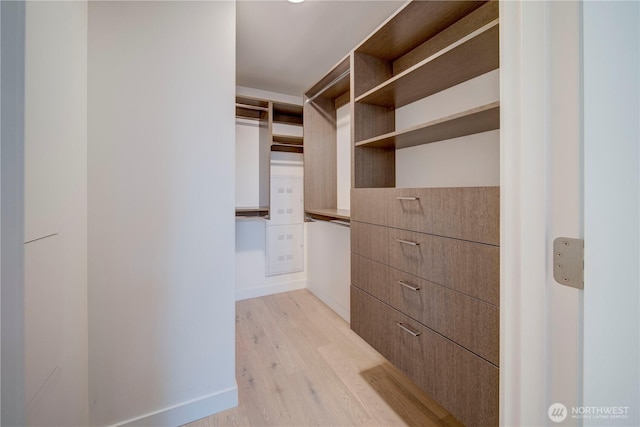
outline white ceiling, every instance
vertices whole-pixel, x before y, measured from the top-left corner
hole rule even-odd
[[[243,86],[300,96],[345,56],[380,24],[404,3],[404,1],[371,1],[367,0],[349,1],[310,0],[297,4],[290,3],[286,0],[265,0],[261,1],[237,1],[236,84]]]

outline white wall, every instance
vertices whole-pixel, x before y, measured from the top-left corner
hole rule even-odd
[[[89,274],[89,332],[90,424],[101,425],[131,421],[135,424],[178,425],[237,404],[235,376],[234,241],[234,201],[235,6],[234,2],[89,2],[89,133],[88,156]]]
[[[336,110],[336,137],[337,177],[336,181],[337,185],[337,208],[340,209],[350,210],[351,169],[351,107],[349,103]]]
[[[87,159],[87,2],[26,2],[25,88],[25,373],[26,425],[84,425],[88,423],[87,294]]]
[[[640,6],[637,2],[585,2],[583,6],[584,85],[585,261],[584,318],[584,406],[606,406],[627,407],[625,417],[605,420],[593,417],[584,421],[584,426],[615,425],[640,426],[640,274],[639,270],[640,248],[640,151],[639,147],[640,133],[638,118],[640,113]]]
[[[235,153],[236,159],[236,191],[235,202],[237,207],[256,207],[260,206],[260,147],[260,125],[258,121],[254,120],[240,118],[236,118],[236,128],[235,141],[236,149]]]
[[[351,252],[350,247],[350,229],[344,226],[324,221],[317,221],[307,225],[308,289],[348,322],[350,318],[350,286],[351,282],[350,261]]]
[[[471,186],[498,186],[500,182],[500,134],[498,130],[402,149],[396,151],[396,187],[448,187]],[[396,109],[396,129],[400,130],[499,100],[499,70],[495,70],[400,108]]]

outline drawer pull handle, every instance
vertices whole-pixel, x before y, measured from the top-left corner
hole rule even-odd
[[[419,199],[419,197],[411,197],[403,196],[399,196],[395,198],[399,201],[418,201]]]
[[[420,243],[416,242],[414,242],[402,239],[396,239],[396,241],[402,244],[404,244],[414,246],[419,246]]]
[[[402,280],[398,280],[397,283],[406,288],[416,291],[420,290],[420,287],[418,286],[413,285]]]
[[[399,327],[413,336],[416,337],[420,335],[420,332],[412,330],[412,329],[406,326],[402,323],[398,322],[397,324]]]

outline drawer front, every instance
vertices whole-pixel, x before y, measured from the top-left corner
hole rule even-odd
[[[352,252],[390,266],[397,269],[480,299],[494,305],[499,306],[499,247],[392,228],[357,222],[351,222],[351,236]]]
[[[480,425],[498,425],[498,390],[499,372],[498,368],[374,298],[352,285],[351,290],[351,328],[390,361],[403,371],[417,384],[467,426]]]
[[[414,319],[491,362],[499,366],[499,309],[495,306],[382,264],[353,253],[351,257],[352,284]]]
[[[500,192],[499,187],[462,187],[458,188],[418,188],[352,189],[351,220],[454,238],[495,245],[499,245],[499,210]]]

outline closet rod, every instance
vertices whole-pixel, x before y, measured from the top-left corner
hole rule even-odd
[[[323,87],[317,92],[312,96],[305,100],[305,103],[311,102],[314,100],[331,87],[339,81],[350,74],[350,69],[347,69],[337,77]]]

